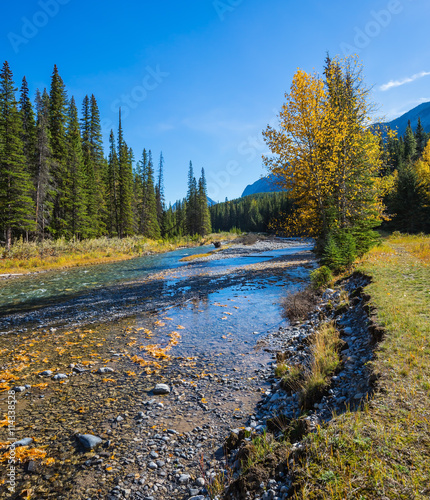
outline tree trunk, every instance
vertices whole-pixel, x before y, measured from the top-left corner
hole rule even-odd
[[[11,227],[7,227],[6,232],[6,247],[8,251],[10,250],[12,241],[12,231]]]

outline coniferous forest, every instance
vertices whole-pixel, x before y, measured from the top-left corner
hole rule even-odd
[[[0,221],[4,243],[8,249],[16,237],[34,241],[59,238],[82,239],[104,236],[121,237],[141,235],[155,240],[185,235],[204,235],[214,230],[270,231],[276,229],[275,217],[292,212],[293,203],[286,193],[267,193],[217,204],[208,209],[205,173],[203,168],[197,181],[191,161],[188,170],[188,190],[185,198],[167,207],[164,197],[164,160],[162,152],[156,160],[150,149],[144,148],[137,160],[132,149],[127,145],[119,113],[118,130],[110,132],[108,158],[104,154],[98,104],[94,95],[86,95],[79,110],[73,96],[69,97],[56,65],[53,70],[50,89],[37,90],[33,103],[30,98],[27,80],[23,78],[20,90],[16,88],[9,64],[5,62],[0,73]],[[409,124],[403,138],[384,131],[381,135],[384,169],[383,175],[392,175],[394,186],[386,195],[384,201],[390,218],[385,227],[408,232],[428,231],[430,227],[428,182],[430,163],[429,137],[419,121],[415,131]]]
[[[34,101],[30,99],[27,81],[24,76],[19,92],[16,87],[10,65],[5,61],[0,74],[0,221],[4,241],[8,249],[15,238],[37,241],[60,238],[93,238],[105,235],[123,237],[139,234],[152,239],[184,235],[206,234],[211,231],[210,218],[207,202],[205,173],[203,168],[197,181],[190,161],[187,198],[167,208],[164,197],[164,160],[162,152],[157,160],[153,158],[151,150],[144,149],[136,163],[134,153],[126,141],[119,112],[118,131],[110,131],[108,159],[104,154],[99,108],[94,95],[84,97],[80,110],[73,96],[69,97],[56,65],[53,70],[50,89],[37,90]]]
[[[212,227],[214,231],[227,231],[235,228],[241,231],[250,232],[269,232],[273,229],[271,226],[279,214],[291,212],[293,203],[286,192],[273,192],[250,195],[243,198],[216,204],[210,207],[211,219]]]

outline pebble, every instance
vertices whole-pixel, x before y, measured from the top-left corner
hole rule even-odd
[[[20,440],[13,443],[13,445],[15,448],[25,446],[29,446],[32,442],[33,444],[33,439],[31,438],[24,438]]]
[[[100,367],[96,372],[100,374],[111,373],[115,371],[113,368],[109,367]]]
[[[169,394],[171,392],[170,387],[166,384],[156,384],[152,392],[157,395]]]
[[[54,374],[53,380],[63,380],[68,378],[69,377],[65,374],[60,373],[55,375]]]
[[[80,443],[87,449],[93,449],[100,445],[103,441],[100,437],[89,434],[78,434],[77,437]]]

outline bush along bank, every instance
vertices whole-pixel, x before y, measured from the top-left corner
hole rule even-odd
[[[289,498],[309,498],[297,495],[301,486],[299,461],[306,461],[308,436],[316,433],[336,415],[365,410],[374,391],[376,378],[369,367],[375,347],[382,337],[383,330],[370,317],[374,311],[369,304],[370,296],[364,292],[364,287],[370,282],[369,278],[359,272],[341,281],[335,289],[326,289],[320,298],[317,306],[304,322],[296,321],[293,325],[281,328],[264,341],[271,349],[276,360],[272,363],[271,387],[244,429],[234,429],[224,445],[229,458],[231,483],[223,494],[225,499],[244,499],[279,500]],[[330,475],[320,481],[330,481]]]

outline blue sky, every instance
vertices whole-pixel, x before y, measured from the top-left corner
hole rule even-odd
[[[331,54],[358,53],[364,64],[366,82],[373,87],[373,99],[379,106],[379,115],[392,119],[422,102],[430,100],[430,54],[428,50],[428,25],[430,18],[430,2],[423,0],[300,1],[274,0],[167,0],[130,2],[67,0],[3,0],[0,24],[1,59],[9,61],[18,87],[25,74],[32,93],[38,88],[49,88],[53,65],[57,64],[68,91],[80,104],[85,94],[95,93],[102,115],[105,146],[110,128],[117,129],[117,109],[122,106],[125,137],[138,160],[144,147],[151,149],[156,161],[162,149],[165,160],[165,197],[172,202],[185,195],[188,163],[192,160],[196,172],[205,167],[209,194],[215,200],[239,197],[246,185],[255,181],[264,173],[260,155],[266,151],[260,132],[269,122],[276,124],[276,116],[296,69],[321,72],[326,52]]]

